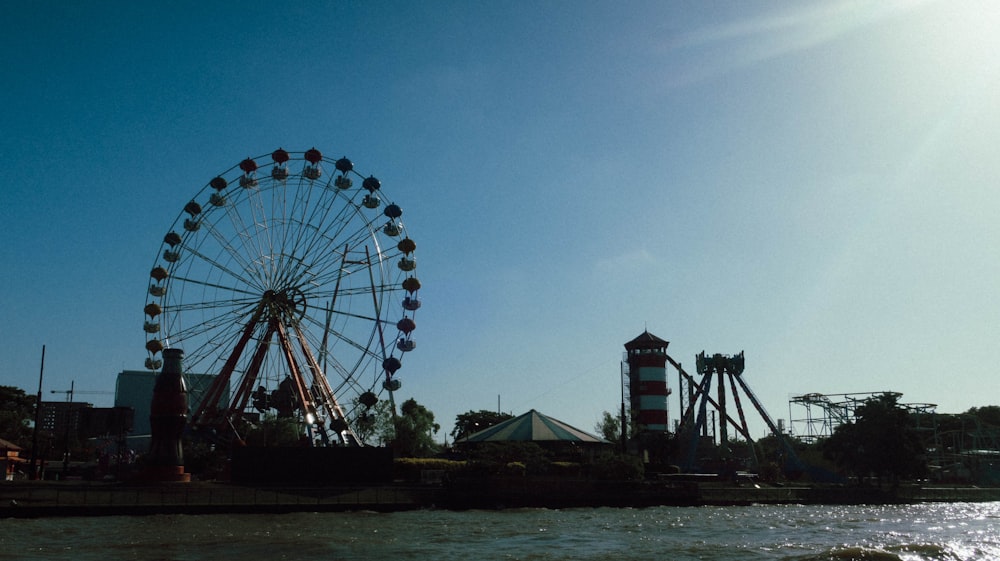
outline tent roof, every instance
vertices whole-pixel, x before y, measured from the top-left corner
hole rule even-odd
[[[521,441],[549,441],[591,443],[607,443],[607,441],[584,431],[580,430],[554,418],[546,416],[533,409],[526,413],[460,439],[459,443]]]

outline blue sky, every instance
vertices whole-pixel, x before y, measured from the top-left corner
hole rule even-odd
[[[400,396],[427,405],[448,432],[457,413],[497,407],[518,414],[533,408],[586,430],[618,406],[621,345],[646,329],[669,341],[673,358],[692,367],[697,352],[746,353],[745,378],[774,417],[788,418],[788,397],[807,393],[902,391],[904,402],[935,403],[943,413],[1000,403],[993,358],[1000,328],[996,281],[1000,276],[1000,157],[1000,38],[1000,5],[988,1],[736,3],[468,2],[393,3],[325,1],[281,6],[266,2],[90,3],[6,3],[0,47],[0,149],[7,162],[0,199],[5,241],[0,246],[1,383],[36,391],[42,344],[47,346],[44,391],[113,392],[117,371],[142,368],[144,291],[162,238],[183,205],[212,177],[245,158],[281,148],[348,155],[365,173],[375,173],[406,211],[408,232],[417,241],[424,305]],[[109,393],[79,394],[79,398],[110,406]]]

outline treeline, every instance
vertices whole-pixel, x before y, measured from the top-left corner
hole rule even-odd
[[[755,469],[767,478],[778,478],[782,466],[787,467],[790,451],[804,464],[823,466],[860,483],[873,480],[895,484],[902,480],[938,477],[976,455],[1000,453],[1000,406],[992,405],[972,408],[960,414],[920,414],[898,403],[898,394],[887,393],[871,398],[857,408],[853,419],[836,427],[830,436],[809,443],[790,437],[773,435],[751,443],[734,441],[710,450],[699,450],[700,455],[725,454],[726,469]],[[362,441],[374,445],[392,447],[396,458],[433,458],[452,453],[454,449],[440,442],[440,427],[432,411],[409,398],[393,413],[389,401],[383,401],[354,418],[353,429]],[[0,438],[22,448],[22,457],[31,454],[36,397],[12,386],[0,386]],[[245,444],[252,446],[291,446],[301,443],[302,435],[295,419],[268,416],[245,432]],[[450,436],[452,445],[464,437],[512,418],[510,414],[484,410],[471,410],[457,415]],[[542,461],[539,450],[522,445],[509,447],[486,446],[478,450],[463,450],[464,455],[474,454],[481,462],[491,454],[507,463],[535,465]],[[224,463],[215,448],[193,441],[185,444],[186,458],[193,469],[211,471]],[[685,445],[677,435],[666,435],[659,444],[663,449],[654,457],[663,459],[654,469],[669,472]],[[621,426],[616,415],[605,412],[594,430],[611,443],[620,443]],[[753,457],[755,465],[735,465],[734,456]],[[79,441],[73,457],[83,459],[88,452]],[[622,448],[608,447],[622,454]]]

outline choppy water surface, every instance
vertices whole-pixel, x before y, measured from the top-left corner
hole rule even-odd
[[[141,560],[145,561],[246,560],[478,560],[489,559],[522,560],[618,559],[629,560],[848,560],[853,559],[920,560],[969,560],[1000,559],[1000,503],[945,503],[897,506],[857,506],[664,507],[641,509],[602,509],[473,511],[419,511],[395,513],[303,513],[280,515],[229,515],[16,519],[0,520],[0,560]]]

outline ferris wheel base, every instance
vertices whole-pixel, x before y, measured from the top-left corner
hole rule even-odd
[[[144,482],[174,483],[187,483],[191,481],[191,474],[185,472],[183,466],[149,466],[143,471],[142,478]]]
[[[319,487],[358,484],[390,483],[393,479],[393,451],[389,448],[371,446],[357,447],[342,446],[320,447],[260,447],[249,446],[233,449],[230,467],[231,482],[238,485],[259,486],[291,485]]]

